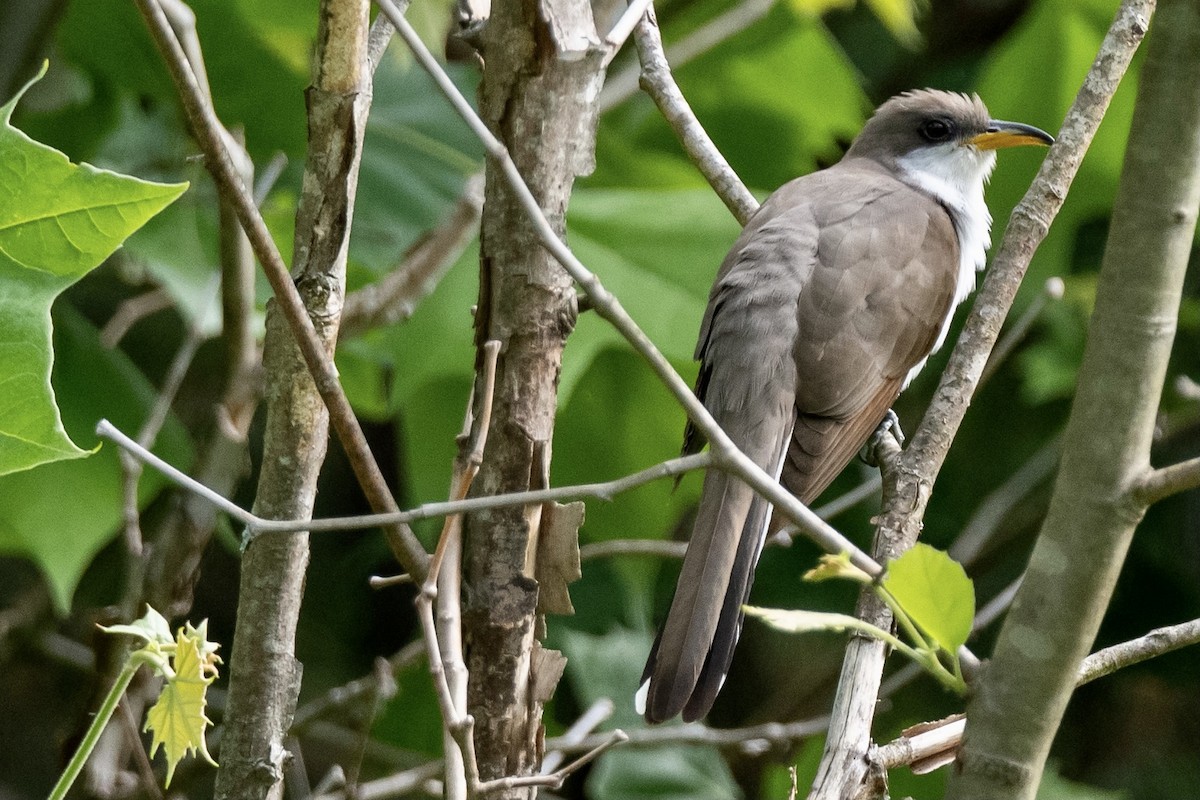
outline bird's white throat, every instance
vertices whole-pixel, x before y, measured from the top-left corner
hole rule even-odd
[[[986,252],[991,243],[990,232],[991,216],[984,198],[984,188],[995,165],[997,155],[991,150],[980,150],[971,145],[950,142],[915,150],[897,159],[899,176],[904,182],[933,196],[949,211],[959,239],[960,257],[954,303],[944,321],[931,354],[941,348],[947,335],[954,308],[974,290],[977,272],[985,268]],[[907,374],[905,386],[911,381],[926,363],[924,358]]]

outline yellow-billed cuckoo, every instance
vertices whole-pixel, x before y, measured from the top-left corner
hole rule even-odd
[[[720,267],[701,326],[696,356],[701,363],[696,392],[736,445],[806,504],[816,499],[885,419],[894,400],[946,337],[953,310],[972,290],[990,243],[990,219],[983,188],[994,166],[997,147],[1052,143],[1052,136],[1029,125],[993,120],[978,97],[924,89],[894,97],[877,109],[838,165],[789,182],[768,198],[749,222]],[[693,531],[668,617],[650,654],[638,700],[647,721],[661,722],[681,712],[690,721],[707,714],[724,680],[742,624],[742,615],[772,510],[742,482],[715,468],[707,473]],[[704,445],[697,430],[689,424],[683,449],[694,453]]]

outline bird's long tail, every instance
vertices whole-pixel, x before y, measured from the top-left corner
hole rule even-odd
[[[744,483],[720,470],[712,469],[706,474],[700,506],[669,614],[649,656],[643,676],[645,696],[644,716],[651,723],[664,721],[681,712],[687,722],[704,716],[712,705],[728,671],[743,620],[742,607],[748,597],[772,507]],[[791,432],[783,425],[758,427],[766,441],[741,447],[745,453],[777,476]]]

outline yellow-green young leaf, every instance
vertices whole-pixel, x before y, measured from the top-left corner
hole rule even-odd
[[[189,634],[181,630],[178,634],[172,664],[175,674],[168,678],[157,702],[148,712],[145,730],[153,733],[150,753],[151,759],[161,746],[164,750],[167,761],[167,773],[164,786],[168,787],[177,765],[185,755],[198,753],[211,764],[217,766],[208,751],[204,736],[205,727],[212,723],[204,714],[207,687],[215,678],[213,668],[202,656],[204,644],[194,630]]]
[[[158,184],[70,162],[64,154],[32,140],[9,123],[16,104],[25,91],[46,72],[42,71],[0,110],[0,321],[0,463],[0,476],[44,463],[87,455],[66,436],[50,382],[52,360],[50,307],[56,296],[103,261],[136,229],[183,193],[187,184]]]
[[[889,564],[882,585],[895,599],[915,624],[938,644],[952,653],[965,643],[970,633],[974,617],[975,603],[974,587],[962,567],[945,553],[923,543],[919,543]]]
[[[848,553],[844,552],[836,555],[825,554],[820,557],[818,565],[803,575],[803,580],[811,582],[819,582],[836,578],[847,579],[863,584],[870,583],[871,576],[864,571],[852,564]]]
[[[143,617],[130,624],[118,624],[110,626],[98,626],[105,632],[115,634],[126,634],[135,636],[148,643],[161,644],[168,644],[172,642],[172,637],[168,623],[164,617],[152,607],[147,606],[147,612]],[[206,623],[202,623],[202,627],[206,628]]]
[[[773,627],[791,633],[803,633],[817,631],[842,632],[861,629],[864,623],[853,616],[838,613],[764,608],[744,605],[743,609],[748,616],[757,617]]]

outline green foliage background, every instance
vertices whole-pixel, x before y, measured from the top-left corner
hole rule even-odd
[[[916,16],[921,41],[907,41],[891,2],[862,6],[780,0],[755,24],[678,69],[680,86],[733,167],[760,193],[837,159],[874,105],[897,90],[928,85],[981,93],[994,115],[1057,130],[1116,7],[1114,0],[1017,0],[992,6],[937,0]],[[52,69],[17,111],[15,125],[72,158],[151,179],[192,182],[188,193],[55,304],[55,385],[67,430],[86,448],[99,415],[135,431],[188,325],[215,332],[216,220],[213,191],[182,126],[173,90],[131,4],[124,0],[73,0],[41,43]],[[96,458],[53,465],[0,481],[0,601],[19,623],[0,632],[0,730],[0,790],[12,798],[44,795],[58,769],[56,749],[85,717],[88,627],[120,595],[126,569],[117,535],[116,459],[108,448]],[[578,182],[568,218],[568,241],[686,376],[709,283],[738,226],[692,168],[649,99],[638,94],[605,114],[599,126],[596,173]],[[1023,311],[1053,275],[1065,279],[1066,295],[1042,313],[1032,333],[976,400],[935,491],[924,538],[946,548],[990,494],[1055,435],[1065,422],[1134,98],[1136,67],[1117,97],[1059,218],[1035,260],[1016,307]],[[471,317],[478,279],[472,247],[407,323],[339,343],[338,366],[403,504],[444,498],[473,363]],[[1200,658],[1180,653],[1087,687],[1073,703],[1057,748],[1046,798],[1193,798],[1200,795]],[[466,177],[481,167],[481,149],[396,45],[377,74],[351,248],[351,289],[382,276],[450,208]],[[290,161],[264,208],[287,258],[304,145],[303,96],[315,23],[313,4],[302,0],[194,0],[217,111],[228,125],[241,125],[259,168],[278,152]],[[554,484],[604,480],[677,454],[685,417],[638,359],[595,315],[584,314],[566,350],[553,464]],[[653,631],[673,588],[675,565],[639,555],[587,561],[573,593],[576,616],[549,619],[549,643],[570,656],[568,672],[546,717],[553,734],[600,696],[617,702],[613,724],[638,727],[630,702]],[[360,675],[416,634],[407,591],[368,591],[365,576],[394,570],[379,536],[316,537],[299,645],[306,672],[301,703]],[[815,768],[821,742],[810,741],[794,753],[743,754],[695,747],[610,753],[566,787],[566,795],[599,798],[785,796],[787,764],[799,762],[801,786]],[[1140,531],[1099,644],[1130,638],[1156,626],[1200,616],[1200,500],[1195,492],[1154,508]],[[798,718],[827,711],[841,640],[822,636],[787,637],[749,622],[732,676],[710,722],[729,725]],[[423,667],[403,671],[399,691],[374,723],[363,778],[422,762],[440,752],[436,711]],[[665,481],[589,507],[582,541],[682,537],[700,479],[690,475],[674,493]],[[1018,573],[1048,496],[1048,478],[992,519],[998,532],[970,569],[982,605]],[[755,604],[850,611],[852,587],[799,583],[816,550],[800,542],[765,554],[755,589]],[[215,340],[202,347],[163,439],[182,466],[211,422],[222,352]],[[238,554],[228,535],[207,555],[192,619],[211,618],[212,639],[231,642]],[[1004,152],[989,192],[995,240],[1040,163],[1040,152]],[[925,680],[895,696],[879,720],[880,740],[913,723],[957,710],[954,700]],[[1200,411],[1167,386],[1158,464],[1197,454]],[[122,300],[157,287],[165,289],[174,306],[139,322],[115,350],[103,350],[97,333]],[[1200,308],[1193,271],[1181,317],[1173,375],[1200,376]],[[366,510],[336,447],[322,478],[318,515]],[[727,0],[668,1],[658,7],[668,44],[731,7]],[[328,732],[303,739],[311,779],[358,756]],[[943,352],[906,394],[897,411],[914,428],[945,359]],[[940,774],[915,778],[902,770],[891,776],[894,796],[940,797]],[[834,520],[856,542],[869,539],[873,500]],[[449,12],[418,0],[410,13],[436,42]],[[143,480],[150,520],[171,502],[160,481]],[[184,766],[174,786],[203,797],[208,776]],[[853,465],[825,497],[834,498],[868,473]],[[43,0],[14,0],[6,13],[33,13]],[[0,94],[4,101],[24,77],[32,56]],[[23,50],[0,48],[0,61],[20,62]],[[469,88],[478,76],[460,67],[454,77]],[[251,478],[235,498],[249,506]]]

